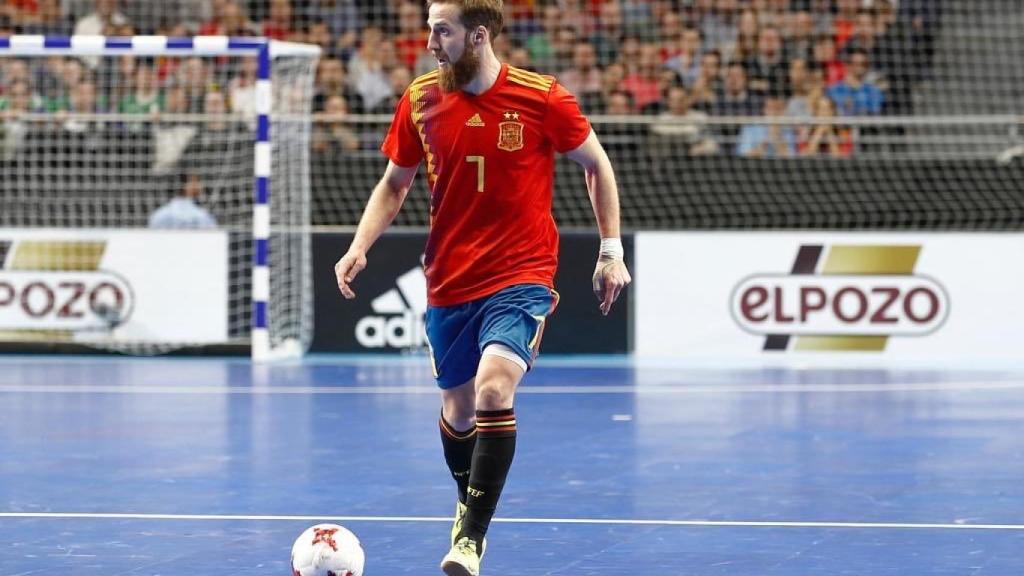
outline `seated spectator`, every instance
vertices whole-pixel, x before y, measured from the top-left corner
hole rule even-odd
[[[42,102],[55,100],[63,94],[65,58],[59,55],[48,55],[41,61],[36,60],[31,83],[35,95],[34,107],[40,106]]]
[[[559,0],[559,4],[562,11],[562,16],[560,21],[560,25],[570,27],[577,37],[585,37],[592,33],[596,28],[596,20],[590,11],[590,7],[584,5],[584,0]],[[586,4],[593,4],[589,0]]]
[[[268,18],[261,24],[262,35],[268,38],[280,40],[288,40],[295,31],[295,28],[293,19],[294,13],[291,0],[270,0],[269,11]]]
[[[84,114],[91,114],[106,111],[106,104],[100,97],[95,83],[90,79],[85,79],[72,89],[69,94],[66,111],[71,113]],[[79,125],[87,120],[79,120],[71,119],[65,125],[65,129],[72,131],[85,131],[85,127]]]
[[[206,93],[210,83],[210,70],[202,57],[191,57],[184,60],[180,66],[177,75],[177,83],[185,92],[187,112],[203,112]]]
[[[509,57],[509,65],[526,70],[536,71],[536,69],[533,65],[528,50],[524,47],[520,46],[516,46],[511,49]],[[431,61],[432,66],[436,67],[436,63],[433,59],[432,55],[428,55],[428,57]]]
[[[573,52],[575,47],[579,42],[579,38],[574,28],[570,26],[560,26],[556,33],[552,47],[553,49],[553,59],[547,69],[552,72],[557,73],[566,69],[572,65]]]
[[[750,91],[762,97],[769,94],[776,95],[781,95],[788,92],[788,67],[783,55],[783,44],[780,32],[774,28],[764,28],[758,38],[756,55],[744,61],[744,66],[747,73]]]
[[[717,153],[718,145],[706,132],[707,114],[690,109],[690,96],[683,87],[677,86],[668,89],[666,96],[667,109],[658,116],[665,121],[652,125],[651,132],[661,138],[655,145],[655,153],[675,154],[678,147],[685,149],[689,155],[705,155]]]
[[[349,62],[349,80],[350,84],[360,96],[365,110],[371,110],[384,100],[392,95],[390,81],[388,77],[390,69],[394,64],[395,57],[393,44],[384,41],[384,34],[381,28],[376,26],[370,26],[363,30],[360,47]]]
[[[201,26],[212,18],[214,5],[221,4],[227,0],[177,0],[171,2],[166,9],[169,17],[159,22],[155,29],[157,35],[180,36],[186,36],[197,35]],[[165,34],[168,27],[181,27],[180,34]]]
[[[83,17],[76,22],[73,33],[77,35],[116,35],[121,28],[129,24],[127,19],[118,9],[117,0],[94,0],[94,11]],[[102,59],[98,56],[84,56],[80,58],[90,69],[95,70],[99,65]]]
[[[427,36],[423,25],[424,17],[421,7],[421,3],[405,0],[398,8],[398,20],[399,30],[394,39],[395,48],[400,63],[410,70],[414,69],[418,58],[426,52]]]
[[[109,149],[106,136],[110,125],[106,122],[96,120],[93,114],[106,112],[106,102],[99,96],[96,85],[90,78],[73,87],[69,95],[67,109],[55,113],[60,125],[63,152],[67,154],[67,160],[79,166],[85,165],[88,161],[84,157],[105,152]]]
[[[339,57],[348,58],[355,48],[357,43],[359,30],[363,27],[364,23],[358,4],[359,0],[308,0],[299,5],[303,7],[301,17],[306,26],[316,23],[324,23],[328,26],[330,34],[334,39],[335,49]]]
[[[229,116],[225,93],[212,89],[205,95],[203,112],[206,117],[201,124],[201,128],[189,142],[182,156],[180,165],[199,174],[203,181],[204,189],[211,203],[226,202],[231,198],[238,198],[251,183],[246,182],[251,175],[254,158],[252,152],[252,134],[244,124]],[[286,111],[295,109],[288,102],[291,92],[288,86],[283,86],[274,96],[279,99],[276,108]]]
[[[800,58],[810,61],[813,57],[813,51],[815,39],[815,26],[813,17],[809,11],[803,10],[797,12],[792,16],[790,31],[785,43],[785,54],[790,58]]]
[[[676,53],[665,62],[665,67],[674,71],[679,75],[684,86],[691,89],[700,73],[703,50],[703,40],[699,29],[692,27],[687,27],[682,32]]]
[[[346,108],[349,113],[363,113],[362,99],[356,91],[349,84],[344,65],[341,60],[334,58],[324,58],[319,61],[314,89],[313,110],[320,111],[324,109],[327,98],[333,95],[341,95],[346,101]]]
[[[796,136],[792,127],[778,124],[753,124],[744,126],[740,131],[736,154],[745,157],[773,158],[778,157],[787,157],[795,155],[797,151]],[[772,94],[765,99],[763,114],[766,118],[782,118],[785,107],[785,100]]]
[[[880,30],[877,18],[871,9],[861,9],[857,14],[852,34],[840,51],[841,56],[847,58],[855,51],[861,51],[865,52],[874,59],[880,49],[879,42],[879,34]]]
[[[257,116],[256,105],[256,78],[258,71],[258,63],[255,57],[247,56],[240,59],[237,73],[228,81],[228,97],[231,111],[243,115],[248,121],[253,122]]]
[[[202,25],[199,32],[202,35],[217,35],[242,37],[256,35],[258,30],[255,24],[251,22],[242,6],[236,1],[228,1],[223,3],[220,10],[220,14],[214,14],[214,19]]]
[[[389,73],[390,95],[379,103],[370,113],[375,114],[393,114],[398,104],[400,98],[411,83],[412,79],[410,71],[403,66],[399,65],[391,69]]]
[[[649,37],[650,39],[654,39],[651,33],[655,28],[654,10],[651,2],[631,0],[622,2],[623,14],[623,26],[627,34]]]
[[[595,30],[588,40],[594,46],[600,67],[604,67],[618,60],[620,47],[624,39],[623,17],[621,3],[617,0],[607,0],[599,6],[599,16],[595,24]]]
[[[636,70],[640,59],[642,44],[638,38],[634,36],[628,36],[624,38],[619,50],[619,58],[615,61],[625,67],[627,75],[634,73]]]
[[[197,202],[203,192],[203,182],[196,173],[183,173],[180,194],[153,212],[150,216],[148,222],[148,227],[154,229],[211,229],[217,227],[216,219],[204,208],[199,206]]]
[[[61,86],[51,99],[44,100],[43,104],[45,109],[52,112],[68,108],[69,95],[73,91],[74,87],[86,80],[87,75],[85,66],[81,60],[72,58],[63,61],[63,66],[61,72]]]
[[[118,9],[118,0],[94,0],[94,11],[78,20],[74,28],[74,35],[111,35],[113,27],[120,27],[128,24],[128,20]]]
[[[677,11],[667,10],[660,15],[659,27],[656,33],[656,37],[661,46],[661,55],[663,62],[678,54],[682,35],[684,29],[682,17]]]
[[[701,58],[701,66],[698,78],[691,87],[690,103],[694,108],[704,112],[709,112],[723,90],[721,75],[721,56],[718,51],[712,50],[704,54]]]
[[[533,34],[537,33],[540,29],[539,25],[534,18],[534,13],[532,2],[528,3],[516,1],[503,2],[503,27],[501,35],[506,35],[520,40],[528,38]]]
[[[711,115],[722,116],[753,116],[761,113],[762,105],[760,99],[750,92],[745,68],[740,62],[732,62],[727,68],[722,92],[718,96],[711,110]]]
[[[0,144],[2,148],[0,152],[0,157],[7,162],[13,159],[18,152],[23,149],[31,128],[31,124],[23,119],[22,115],[32,111],[32,94],[28,83],[23,80],[18,80],[7,86],[4,96],[0,98]]]
[[[622,85],[623,89],[631,94],[637,111],[642,111],[658,104],[661,99],[660,83],[662,66],[660,51],[657,45],[651,44],[646,44],[641,47],[641,51],[636,71],[625,78]]]
[[[832,11],[832,0],[810,0],[809,7],[815,26],[814,30],[816,35],[827,35],[834,39],[833,12]]]
[[[526,39],[525,46],[530,53],[531,61],[543,70],[553,70],[555,52],[554,48],[555,40],[561,21],[561,10],[557,5],[551,4],[544,7],[541,13],[540,30]]]
[[[29,67],[25,59],[18,58],[4,58],[0,63],[0,70],[2,70],[2,77],[0,77],[0,91],[4,86],[8,86],[18,81],[30,82],[31,78]]]
[[[340,52],[335,49],[334,39],[330,33],[329,26],[323,22],[315,22],[308,25],[305,30],[305,43],[317,45],[321,50],[321,57],[341,56]]]
[[[163,97],[158,86],[155,70],[149,64],[141,64],[136,67],[135,77],[131,91],[120,98],[117,104],[117,111],[122,114],[155,115],[163,109]],[[132,122],[127,125],[127,129],[131,132],[137,132],[148,130],[148,124],[143,122]]]
[[[21,24],[21,34],[59,36],[70,35],[72,30],[71,26],[61,9],[60,0],[37,0],[37,9],[34,13],[22,15]]]
[[[757,53],[759,34],[759,25],[756,14],[753,10],[747,9],[741,12],[738,21],[738,32],[736,40],[734,44],[723,47],[723,53],[729,61],[744,61],[752,57]]]
[[[596,51],[588,42],[578,42],[574,48],[573,57],[573,66],[558,75],[558,81],[570,92],[575,95],[583,110],[587,112],[592,112],[602,99],[602,73],[597,67]]]
[[[629,92],[619,90],[609,94],[607,98],[606,114],[620,116],[635,114],[635,103],[632,96]]]
[[[346,100],[338,94],[327,97],[324,110],[320,118],[314,124],[314,130],[312,136],[312,150],[316,153],[332,156],[347,152],[357,151],[360,147],[360,141],[359,137],[349,124],[345,122],[348,113]]]
[[[757,16],[760,30],[769,27],[778,29],[784,36],[789,27],[789,22],[791,14],[791,4],[790,0],[751,0],[750,6],[754,11]]]
[[[30,112],[33,107],[33,96],[31,88],[27,80],[23,78],[18,78],[4,83],[6,85],[0,98],[0,111],[5,112],[4,119],[16,117],[22,113]]]
[[[786,105],[786,115],[792,117],[810,118],[813,114],[813,104],[824,95],[825,86],[823,69],[815,67],[811,68],[803,59],[796,59],[791,62],[790,71],[790,81],[792,88],[792,94]]]
[[[798,141],[798,151],[801,156],[815,156],[846,157],[852,154],[853,148],[852,132],[848,128],[839,126],[830,122],[813,125],[807,134],[807,139]],[[814,117],[829,120],[835,118],[835,105],[827,96],[818,99],[814,105]]]
[[[831,35],[820,35],[815,42],[814,49],[813,60],[814,64],[822,68],[825,72],[826,83],[830,86],[842,81],[846,74],[846,68],[844,63],[838,59],[834,40]]]
[[[105,97],[115,110],[122,98],[130,94],[134,88],[138,63],[138,57],[130,53],[109,58],[105,58],[96,72],[96,80]]]
[[[715,0],[694,0],[688,4],[686,12],[690,21],[700,23],[713,12]]]
[[[881,113],[884,102],[884,93],[875,85],[867,81],[867,76],[870,70],[868,55],[862,51],[854,51],[850,57],[845,80],[828,88],[827,95],[835,103],[840,116],[854,116],[877,115]]]
[[[190,142],[185,154],[187,166],[215,167],[227,160],[229,148],[235,145],[240,138],[251,138],[248,134],[242,135],[233,123],[229,122],[227,118],[228,109],[225,95],[218,91],[210,91],[205,94],[202,111],[205,116],[213,117],[202,121],[201,128],[196,135]]]
[[[833,18],[833,34],[837,48],[841,51],[853,35],[855,30],[858,11],[862,3],[860,0],[836,0],[836,13]]]
[[[739,10],[739,4],[737,0],[715,0],[713,11],[705,16],[701,23],[701,27],[707,48],[723,52],[728,51],[731,55],[732,48],[736,46],[738,33],[737,22]]]
[[[741,63],[733,62],[728,66],[722,92],[716,96],[715,102],[710,106],[710,114],[714,116],[738,117],[758,115],[762,109],[761,100],[749,92],[745,69]],[[733,142],[738,135],[739,129],[736,125],[720,125],[718,129],[719,141],[726,143]]]
[[[603,107],[607,107],[607,98],[611,93],[622,90],[622,83],[626,76],[625,67],[623,64],[616,62],[607,66],[602,73],[602,99]]]

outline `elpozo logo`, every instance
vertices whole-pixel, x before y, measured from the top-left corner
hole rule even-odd
[[[730,301],[732,316],[740,327],[749,333],[766,336],[763,349],[767,351],[883,351],[890,337],[924,336],[938,330],[949,316],[950,300],[945,288],[934,278],[914,273],[922,247],[917,245],[802,245],[799,250],[790,274],[758,274],[745,278],[734,288]]]
[[[99,268],[106,246],[105,241],[0,240],[0,331],[35,333],[46,330],[53,337],[87,331],[109,331],[126,322],[134,309],[134,296],[130,285],[121,275]]]

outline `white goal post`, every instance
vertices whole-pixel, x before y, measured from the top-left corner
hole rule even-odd
[[[247,193],[243,194],[246,180],[238,177],[233,207],[252,213],[233,216],[230,224],[217,226],[221,232],[233,234],[235,247],[229,248],[231,260],[251,263],[249,274],[235,273],[237,285],[229,285],[224,298],[236,298],[235,309],[247,302],[249,311],[232,309],[233,321],[248,323],[231,329],[226,344],[250,342],[253,359],[259,361],[302,354],[309,346],[312,335],[312,298],[309,226],[310,219],[309,142],[314,71],[321,50],[316,46],[276,41],[263,38],[134,36],[130,37],[78,36],[61,37],[18,35],[0,38],[0,66],[14,57],[42,67],[47,58],[56,56],[78,62],[111,58],[111,69],[124,56],[146,59],[256,60],[255,81],[247,94],[252,95],[252,115],[233,114],[238,124],[246,126],[233,141],[244,157],[246,169],[252,166]],[[0,203],[9,213],[0,224],[0,229],[13,229],[16,239],[19,226],[34,230],[65,228],[77,233],[79,220],[40,221],[36,213],[50,209],[33,207],[30,189],[45,188],[46,170],[19,171],[45,183],[28,183],[9,196],[0,196]],[[41,125],[58,119],[81,117],[86,126],[142,124],[151,122],[149,117],[128,121],[123,114],[97,113],[56,112],[36,107],[22,116]],[[141,353],[157,353],[178,347],[149,342],[138,347],[130,342],[98,342],[94,345]],[[120,231],[105,219],[80,222],[82,231],[98,229]],[[88,170],[102,181],[104,164],[82,168],[85,161],[77,160],[70,172]],[[97,195],[91,212],[102,212],[104,200]],[[126,219],[126,229],[144,226],[136,220]],[[62,201],[58,193],[46,201],[58,206]],[[17,221],[12,214],[17,208],[28,214]],[[129,143],[115,146],[135,154]],[[247,144],[252,155],[244,153]],[[245,291],[244,297],[233,292]]]

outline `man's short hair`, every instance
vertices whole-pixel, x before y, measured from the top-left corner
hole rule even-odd
[[[482,25],[488,30],[492,41],[499,36],[503,28],[503,0],[427,0],[428,8],[435,4],[453,4],[460,8],[461,15],[460,20],[462,25],[468,30],[472,30]]]

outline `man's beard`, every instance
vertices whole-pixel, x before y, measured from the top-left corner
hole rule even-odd
[[[473,52],[468,35],[466,41],[463,53],[457,62],[449,62],[448,66],[440,68],[440,85],[443,91],[448,92],[453,92],[472,81],[477,74],[480,67],[480,58]]]

